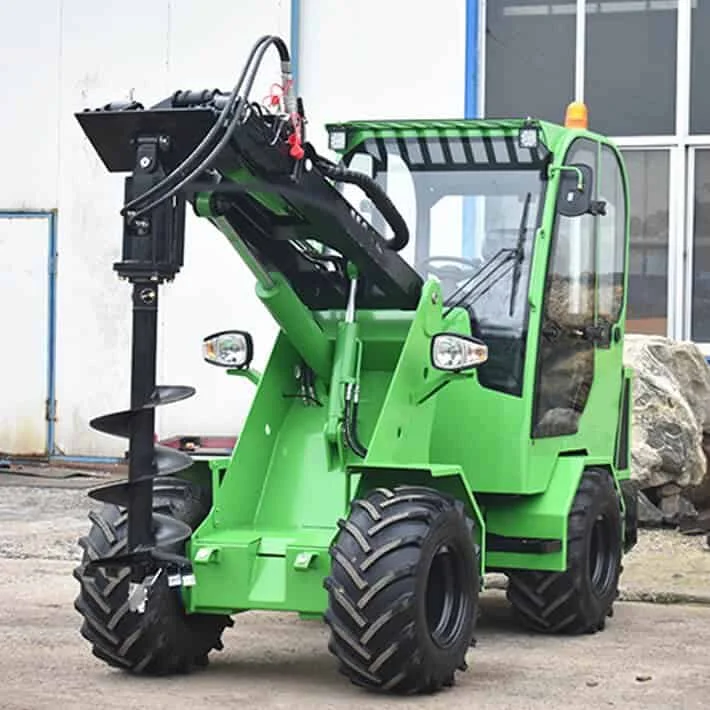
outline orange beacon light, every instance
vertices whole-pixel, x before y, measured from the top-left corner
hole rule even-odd
[[[566,110],[564,126],[567,128],[586,129],[588,128],[588,113],[587,108],[584,103],[575,101],[569,104]]]

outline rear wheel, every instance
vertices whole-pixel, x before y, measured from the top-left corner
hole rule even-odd
[[[331,630],[330,651],[338,658],[340,671],[356,684],[369,689],[399,693],[433,692],[453,684],[456,670],[465,668],[465,655],[472,642],[480,585],[479,562],[473,539],[473,522],[465,513],[462,503],[427,488],[400,487],[393,490],[379,489],[354,502],[348,519],[340,522],[340,534],[331,549],[332,570],[325,583],[329,593],[329,604],[325,619]]]
[[[509,571],[508,598],[521,622],[530,629],[547,633],[592,633],[604,629],[606,618],[612,615],[613,604],[618,594],[618,585],[621,569],[623,541],[620,500],[609,472],[599,469],[590,469],[584,473],[570,511],[568,521],[567,569],[563,572],[546,572],[526,570]]]
[[[81,564],[73,572],[81,587],[74,606],[84,619],[81,629],[81,635],[91,643],[94,655],[112,666],[136,673],[159,675],[188,671],[193,667],[206,665],[210,650],[222,648],[221,637],[224,628],[233,623],[229,617],[221,615],[186,614],[179,589],[168,586],[165,574],[161,574],[150,590],[144,614],[129,611],[128,604],[129,571],[126,567],[114,577],[100,569],[90,576],[85,573],[85,565],[92,559],[118,554],[125,549],[127,538],[127,519],[125,510],[113,505],[106,505],[97,513],[91,513],[92,526],[89,534],[78,541],[84,552]],[[184,480],[160,478],[154,481],[153,510],[195,527],[203,520],[209,510],[209,496],[204,489]],[[170,552],[182,553],[183,549],[169,549]]]

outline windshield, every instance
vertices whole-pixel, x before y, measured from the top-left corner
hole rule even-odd
[[[425,278],[433,276],[441,281],[446,306],[465,306],[470,316],[472,333],[485,341],[489,348],[489,362],[479,370],[479,379],[484,385],[519,395],[522,388],[522,368],[528,314],[527,297],[534,233],[538,224],[543,194],[543,156],[536,150],[520,149],[513,137],[481,138],[430,138],[368,139],[345,158],[350,168],[370,175],[384,188],[406,221],[410,230],[410,243],[400,254]],[[386,238],[392,235],[382,217],[355,187],[345,186],[343,194]]]

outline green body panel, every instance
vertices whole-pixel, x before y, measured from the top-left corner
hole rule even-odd
[[[518,568],[523,569],[564,570],[566,565],[567,539],[567,515],[585,467],[595,462],[579,457],[565,457],[557,460],[550,482],[544,493],[516,498],[501,504],[491,503],[485,511],[488,532],[493,534],[525,538],[537,538],[562,540],[562,547],[559,552],[542,554],[488,552],[487,567],[493,569]]]
[[[239,237],[203,206],[203,214],[221,229],[257,278],[257,293],[281,329],[264,374],[250,378],[256,385],[256,395],[230,461],[212,465],[213,508],[192,536],[188,552],[194,563],[196,585],[184,591],[189,611],[217,612],[250,609],[293,610],[308,616],[324,611],[327,597],[322,584],[330,565],[328,549],[353,498],[373,488],[404,483],[431,486],[461,498],[475,522],[482,569],[564,570],[566,559],[567,514],[584,469],[592,465],[607,468],[617,481],[629,478],[629,470],[615,470],[622,385],[631,372],[623,368],[622,355],[625,304],[618,324],[619,338],[607,348],[595,348],[593,385],[575,435],[536,439],[532,437],[539,340],[560,173],[570,142],[583,135],[600,144],[606,140],[594,134],[539,122],[543,142],[553,154],[541,220],[535,235],[530,272],[523,389],[519,397],[483,387],[475,374],[446,374],[431,368],[431,336],[442,331],[471,335],[468,313],[459,307],[444,318],[440,285],[433,279],[424,284],[416,311],[356,311],[355,323],[345,323],[345,310],[309,312],[280,274],[266,273],[252,262]],[[329,127],[347,132],[346,151],[368,138],[515,135],[525,121],[382,121],[354,122]],[[485,535],[561,540],[561,550],[551,553],[489,552]],[[342,428],[346,385],[359,385],[358,433],[368,452],[362,460],[345,445]],[[298,374],[305,364],[315,372],[317,404],[300,397]],[[261,203],[279,213],[283,206],[262,198]]]

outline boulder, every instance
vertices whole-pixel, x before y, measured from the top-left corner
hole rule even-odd
[[[692,486],[686,489],[684,493],[691,502],[698,508],[706,508],[710,507],[710,434],[706,431],[703,436],[703,441],[702,445],[706,460],[706,471],[703,481],[697,486]],[[706,428],[710,428],[710,425],[706,424]]]
[[[641,527],[651,528],[654,527],[662,527],[664,521],[663,514],[648,498],[642,491],[638,491],[638,522]]]
[[[666,525],[675,526],[679,525],[683,520],[686,525],[698,519],[698,513],[694,506],[682,494],[679,488],[673,484],[668,484],[661,489],[659,503],[658,507],[663,517],[663,521]],[[670,486],[679,489],[675,492],[669,493],[664,492]]]
[[[703,446],[704,432],[710,429],[710,369],[701,352],[693,343],[676,341],[658,336],[626,335],[624,357],[625,364],[634,369],[631,463],[631,477],[638,481],[641,489],[657,488],[672,483],[682,489],[690,488],[704,490],[707,462]]]

